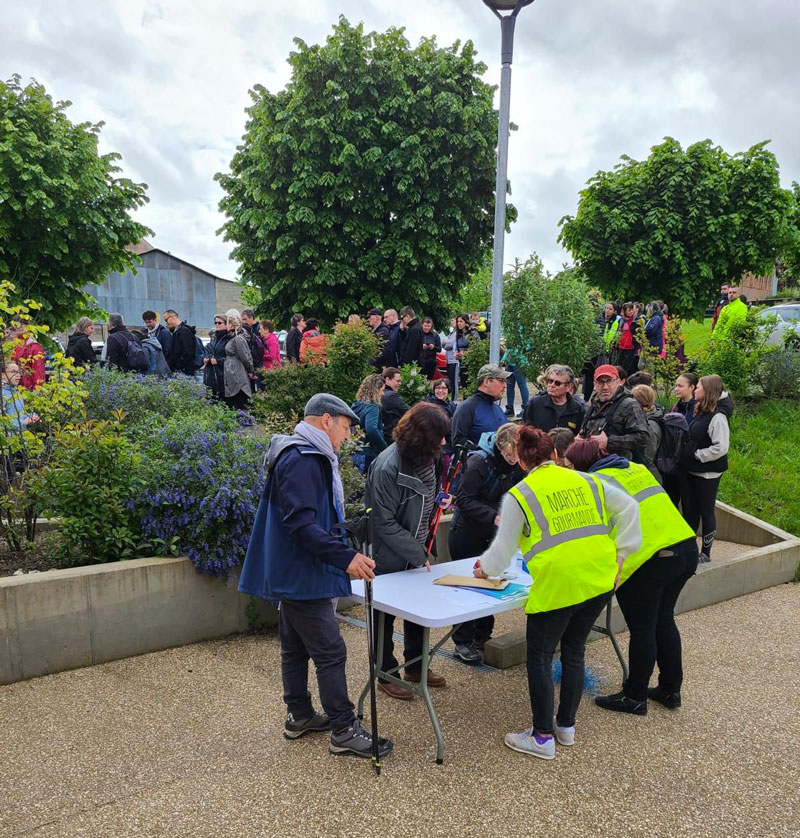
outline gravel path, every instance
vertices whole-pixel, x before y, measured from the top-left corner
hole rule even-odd
[[[514,753],[502,744],[503,733],[530,724],[524,667],[482,674],[449,660],[436,661],[436,669],[448,677],[448,688],[434,695],[447,743],[444,766],[434,764],[434,740],[422,703],[379,698],[381,729],[397,746],[378,779],[367,761],[329,756],[324,734],[289,742],[283,739],[278,640],[274,633],[204,643],[0,687],[0,835],[73,836],[165,835],[228,836],[524,836],[800,836],[800,586],[785,585],[679,616],[685,650],[684,708],[674,713],[653,705],[647,718],[613,715],[585,700],[579,712],[576,746],[549,763]],[[611,689],[618,685],[619,669],[608,641],[591,643],[586,661]],[[350,652],[349,674],[352,693],[364,680],[365,633],[354,626],[341,626]],[[522,625],[523,615],[518,611],[498,618],[498,632]]]

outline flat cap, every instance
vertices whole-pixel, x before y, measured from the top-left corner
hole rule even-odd
[[[334,395],[326,393],[318,393],[311,397],[304,407],[304,416],[321,416],[326,413],[334,417],[341,416],[345,416],[350,420],[352,424],[359,424],[359,418],[342,399]]]

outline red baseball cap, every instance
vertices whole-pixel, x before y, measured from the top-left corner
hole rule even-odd
[[[608,377],[614,379],[619,378],[619,372],[615,366],[608,364],[598,366],[594,373],[594,381],[601,377]]]

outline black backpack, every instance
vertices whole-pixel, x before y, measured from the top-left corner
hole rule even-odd
[[[133,371],[142,372],[147,372],[149,368],[148,358],[146,353],[142,346],[135,337],[128,341],[126,352],[126,361],[129,369]]]
[[[663,477],[675,475],[682,471],[681,464],[689,443],[689,429],[687,421],[683,414],[670,412],[657,419],[662,431],[661,441],[657,450],[654,464]]]

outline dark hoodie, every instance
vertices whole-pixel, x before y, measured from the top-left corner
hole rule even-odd
[[[81,332],[76,332],[69,336],[65,357],[73,359],[78,366],[90,366],[96,363],[97,359],[88,336]]]
[[[166,355],[167,362],[172,372],[181,372],[192,377],[196,371],[195,364],[195,351],[196,347],[195,336],[195,327],[187,325],[185,322],[181,322],[172,333],[172,343]]]
[[[613,468],[628,469],[630,464],[629,460],[616,454],[608,454],[595,462],[594,464],[589,467],[588,472],[593,473],[605,468]]]

